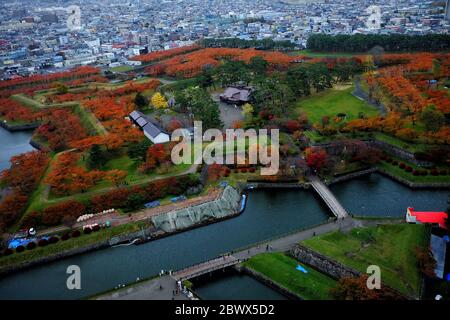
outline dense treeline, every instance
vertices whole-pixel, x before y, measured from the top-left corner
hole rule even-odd
[[[262,50],[286,50],[295,48],[295,44],[289,41],[275,41],[270,38],[259,40],[247,40],[235,38],[226,38],[218,39],[212,38],[214,39],[204,39],[199,42],[200,45],[207,48],[222,48],[220,47],[229,48],[239,48],[241,49],[254,48]]]
[[[404,35],[400,34],[384,35],[366,35],[362,34],[350,35],[337,35],[313,34],[308,39],[307,48],[314,51],[323,52],[366,52],[377,46],[381,46],[386,52],[399,51],[440,51],[447,50],[450,46],[450,35],[440,34],[416,35]]]

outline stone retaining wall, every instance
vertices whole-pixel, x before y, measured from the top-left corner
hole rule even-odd
[[[0,121],[0,126],[7,130],[11,132],[20,131],[33,130],[40,126],[39,125],[38,123],[33,123],[18,125],[11,125],[2,121]]]
[[[299,261],[309,265],[321,272],[328,275],[333,278],[337,280],[344,277],[359,277],[362,273],[352,268],[346,266],[332,259],[299,244],[297,244],[290,250],[290,254]],[[414,299],[413,297],[408,297],[396,290],[382,283],[382,286],[395,296],[401,299]]]
[[[221,219],[234,215],[241,210],[240,209],[241,196],[235,189],[230,186],[227,186],[219,199],[191,207],[173,211],[152,217],[151,219],[156,228],[164,231],[165,232],[171,232],[185,229],[210,220]]]

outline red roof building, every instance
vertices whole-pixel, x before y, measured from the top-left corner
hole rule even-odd
[[[414,208],[408,206],[406,216],[406,221],[409,223],[417,223],[424,224],[426,223],[435,225],[439,225],[440,228],[446,229],[446,220],[448,216],[448,214],[444,212],[424,212],[414,211]]]

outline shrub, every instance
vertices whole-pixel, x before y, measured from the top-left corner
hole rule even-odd
[[[25,247],[21,245],[20,245],[16,247],[16,251],[17,253],[21,253],[21,252],[25,251]]]
[[[92,229],[92,231],[96,232],[100,230],[100,226],[99,225],[95,225]]]
[[[70,239],[70,234],[68,233],[66,233],[62,235],[61,238],[62,241],[66,241],[66,240]]]
[[[419,176],[420,174],[421,173],[417,170],[414,170],[413,173],[414,176]]]
[[[90,234],[92,231],[92,229],[90,228],[85,228],[83,231],[84,234]]]
[[[247,168],[241,168],[240,171],[242,173],[247,173]]]
[[[13,250],[12,250],[8,248],[7,248],[3,251],[3,255],[6,256],[8,256],[14,253]]]
[[[48,241],[45,239],[40,239],[38,242],[38,246],[43,247],[48,245]]]
[[[51,236],[49,239],[49,243],[52,244],[53,244],[59,241],[59,238],[56,236]]]
[[[386,162],[391,163],[394,161],[390,158],[388,158],[387,157]]]
[[[392,160],[392,165],[397,166],[398,165],[398,161],[394,160],[393,162]]]
[[[410,166],[407,166],[405,169],[406,172],[412,172],[413,170],[414,169]]]
[[[443,176],[446,175],[447,175],[447,170],[441,170],[440,169],[439,174]]]
[[[426,170],[422,170],[421,173],[422,176],[427,176],[428,175],[428,171]]]
[[[432,169],[431,171],[431,175],[435,176],[439,175],[439,173],[436,169]]]
[[[80,236],[81,234],[79,230],[74,230],[71,235],[71,237],[75,238]]]
[[[251,167],[250,169],[249,167],[249,172],[252,173],[253,173],[257,170],[253,167]]]
[[[400,163],[399,166],[401,169],[405,169],[406,167],[405,163]]]
[[[32,249],[36,248],[36,243],[34,242],[29,242],[26,247],[27,247],[28,250],[32,250]]]

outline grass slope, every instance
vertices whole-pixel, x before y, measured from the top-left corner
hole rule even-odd
[[[295,269],[300,263],[294,259],[282,253],[266,253],[255,256],[244,263],[245,266],[258,272],[266,276],[278,284],[296,294],[307,300],[326,300],[332,298],[328,291],[332,288],[336,286],[336,281],[321,273],[309,267],[304,266],[308,271],[307,275]]]
[[[400,225],[383,225],[375,227],[354,229],[350,233],[345,234],[338,231],[306,240],[302,244],[339,262],[365,273],[369,265],[378,265],[381,269],[381,278],[383,282],[402,292],[411,295],[418,296],[421,278],[417,267],[415,253],[415,248],[418,246],[423,247],[427,245],[428,229],[425,225],[416,225],[402,224]]]

